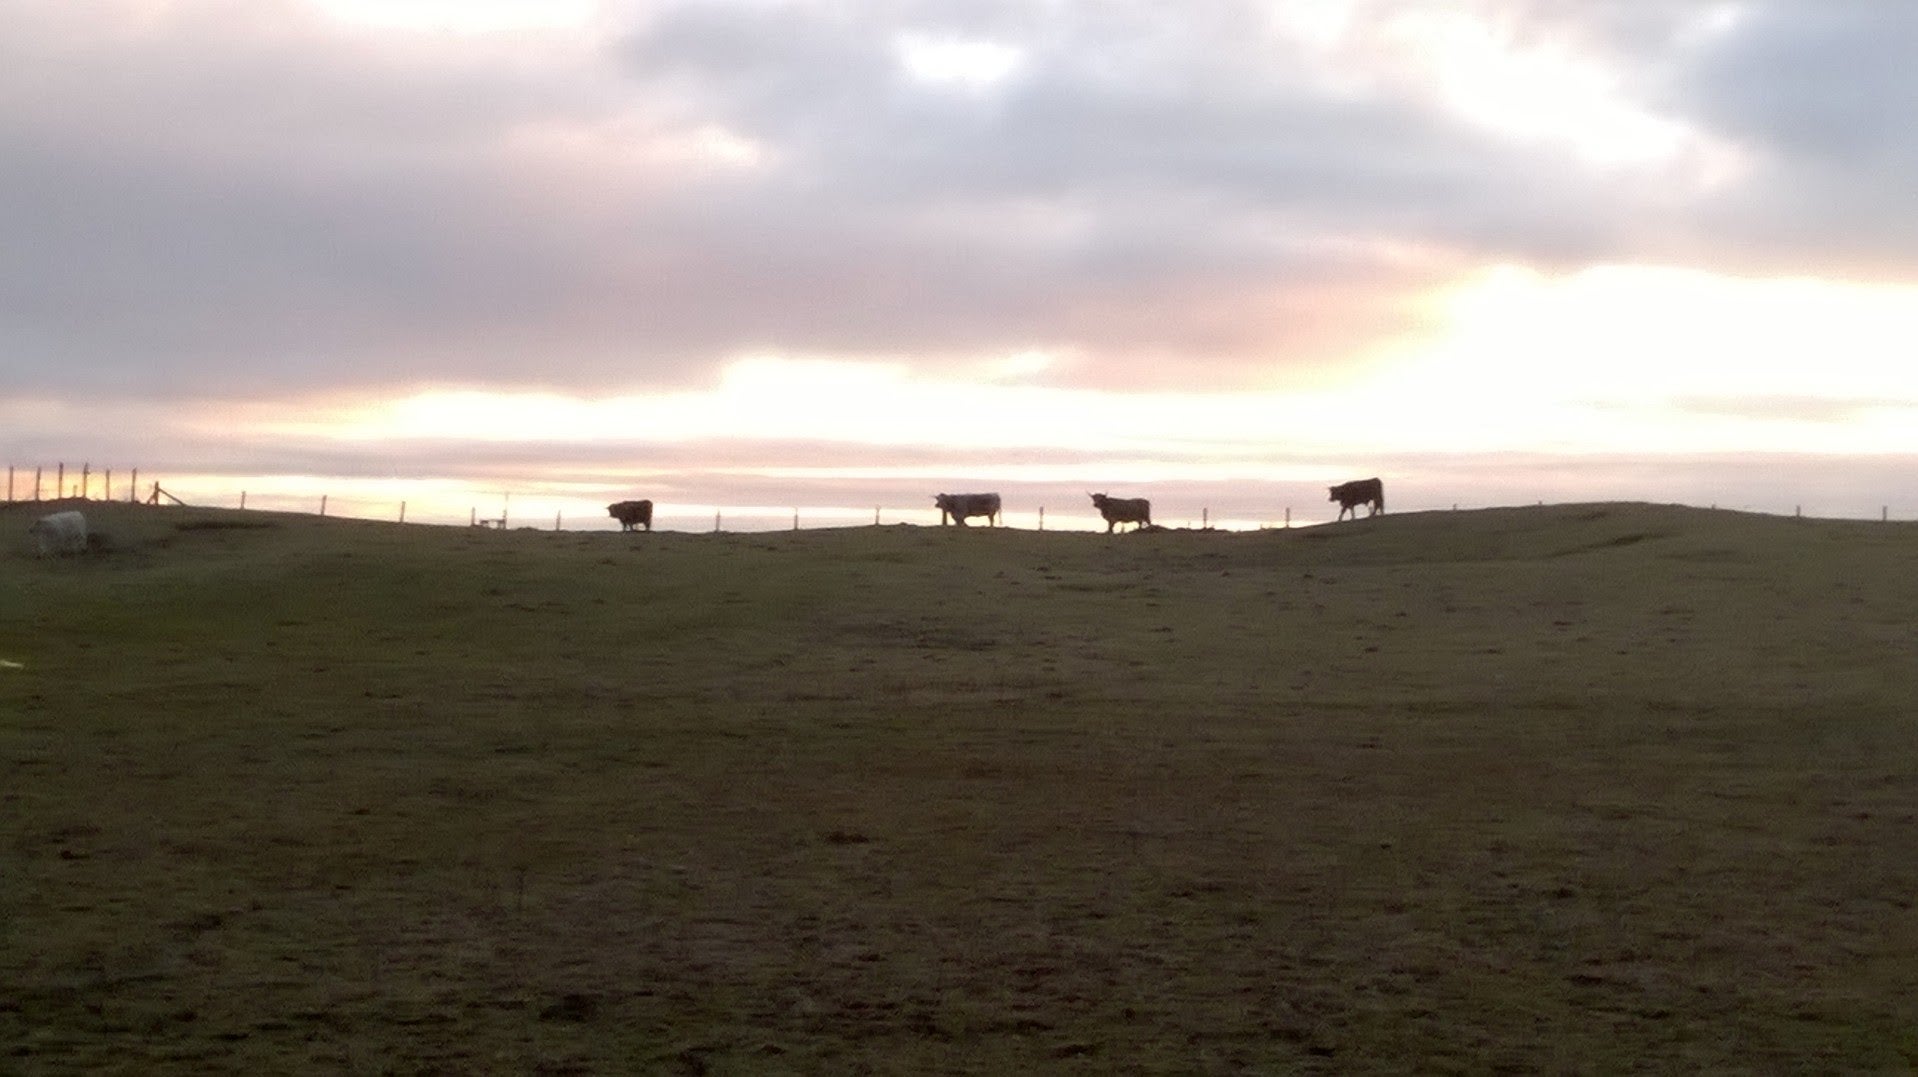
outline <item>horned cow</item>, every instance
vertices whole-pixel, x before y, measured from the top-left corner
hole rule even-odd
[[[1329,487],[1330,495],[1328,500],[1339,502],[1341,507],[1338,517],[1341,521],[1349,510],[1356,520],[1356,506],[1370,505],[1369,515],[1375,515],[1384,511],[1382,480],[1375,478],[1352,481]]]
[[[989,525],[996,525],[1000,522],[1001,510],[1001,499],[998,493],[948,494],[941,493],[934,496],[934,505],[941,511],[941,526],[945,526],[949,520],[958,526],[967,526],[967,517],[985,516]]]
[[[66,510],[42,517],[29,526],[28,531],[35,539],[39,555],[60,554],[76,554],[85,552],[88,545],[88,530],[84,515],[76,510]]]
[[[622,525],[622,531],[631,532],[642,525],[649,533],[652,529],[653,502],[648,499],[622,501],[607,506],[608,513]]]
[[[1132,523],[1135,529],[1151,525],[1150,500],[1142,498],[1112,498],[1102,492],[1089,495],[1106,522],[1108,533],[1112,533],[1116,525],[1122,523]]]

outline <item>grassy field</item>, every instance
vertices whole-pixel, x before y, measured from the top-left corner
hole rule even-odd
[[[493,532],[250,513],[87,505],[108,550],[58,561],[31,557],[23,530],[48,505],[0,507],[0,818],[0,1073],[712,1073],[1909,1071],[1918,1061],[1918,525],[1783,519],[1632,503],[1399,515],[1294,531],[1119,535],[895,527],[731,535]]]

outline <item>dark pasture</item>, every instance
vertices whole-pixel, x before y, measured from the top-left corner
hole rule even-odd
[[[1380,516],[1362,525],[1248,533],[1091,534],[903,526],[734,535],[503,532],[165,508],[87,506],[105,551],[36,560],[24,532],[41,505],[0,510],[0,867],[0,1071],[170,1073],[1085,1073],[1691,1071],[1903,1072],[1918,1062],[1918,867],[1918,528],[1619,504]]]

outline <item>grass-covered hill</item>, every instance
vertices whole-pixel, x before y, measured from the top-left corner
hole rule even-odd
[[[1783,519],[1630,503],[1403,515],[1290,531],[1103,534],[894,527],[729,535],[497,532],[276,515],[87,504],[105,549],[72,559],[35,559],[23,531],[44,505],[0,506],[0,742],[0,1071],[171,1073],[1484,1072],[1690,1070],[1901,1072],[1918,1063],[1918,526]]]

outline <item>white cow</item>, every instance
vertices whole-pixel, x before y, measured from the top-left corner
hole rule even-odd
[[[29,533],[35,537],[40,555],[82,553],[87,549],[88,541],[87,525],[84,515],[76,510],[67,510],[42,517],[29,527]]]

